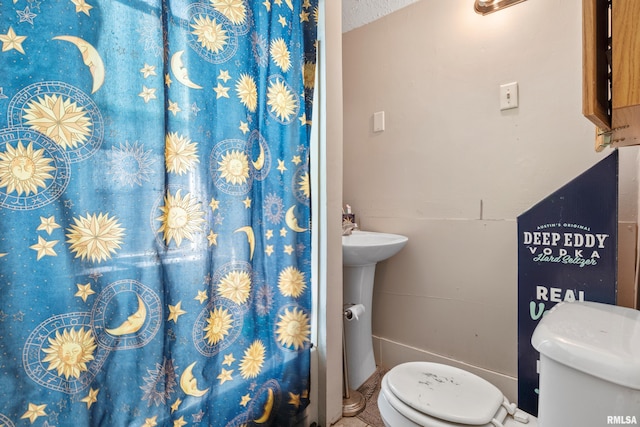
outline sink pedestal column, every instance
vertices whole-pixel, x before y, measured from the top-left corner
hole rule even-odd
[[[345,320],[345,335],[348,372],[350,388],[357,390],[376,370],[372,339],[372,308],[373,286],[376,263],[359,266],[343,266],[343,303],[345,307],[355,304],[362,304],[365,308],[365,312],[359,318],[349,321]]]
[[[343,302],[345,307],[355,304],[360,304],[364,306],[365,311],[359,318],[344,322],[345,326],[346,351],[349,385],[354,389],[358,388],[376,371],[372,339],[372,304],[374,280],[376,264],[393,256],[404,247],[408,240],[407,236],[385,233],[355,230],[349,235],[342,235],[343,269]]]

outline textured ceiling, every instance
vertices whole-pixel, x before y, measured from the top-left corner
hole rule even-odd
[[[417,1],[419,0],[342,0],[343,17],[342,20],[342,31],[346,32],[374,21],[386,15]]]

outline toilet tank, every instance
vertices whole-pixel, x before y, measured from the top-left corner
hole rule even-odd
[[[544,316],[536,328],[532,337],[532,344],[540,353],[538,427],[599,427],[611,425],[640,425],[640,311],[611,305],[589,302],[559,303]]]

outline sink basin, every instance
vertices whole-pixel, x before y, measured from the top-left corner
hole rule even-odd
[[[350,236],[342,236],[343,260],[343,265],[348,266],[357,266],[373,264],[391,257],[401,250],[406,244],[409,239],[405,236],[395,234],[367,231],[354,230]]]

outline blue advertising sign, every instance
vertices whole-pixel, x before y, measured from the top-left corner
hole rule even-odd
[[[617,283],[618,168],[618,151],[616,151],[518,217],[518,406],[523,410],[537,417],[538,399],[538,378],[539,354],[531,344],[532,334],[542,316],[560,301],[591,301],[615,304]]]

